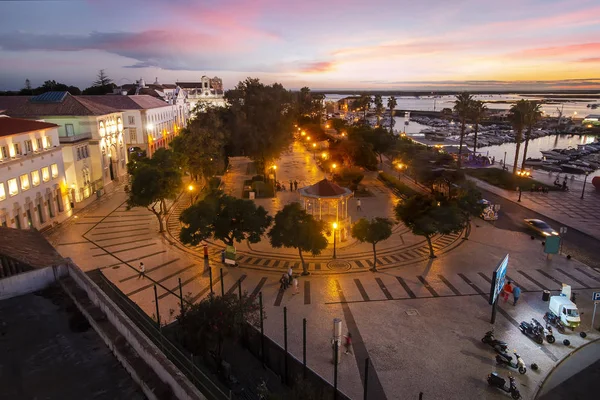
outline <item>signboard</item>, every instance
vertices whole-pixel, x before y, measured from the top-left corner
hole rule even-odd
[[[508,264],[509,254],[507,254],[499,264],[493,274],[490,293],[489,304],[491,305],[495,304],[496,300],[502,289],[505,283]]]
[[[600,301],[600,292],[593,292],[592,299],[594,301]]]
[[[566,234],[567,232],[567,227],[561,227],[559,230],[560,234]]]
[[[545,239],[544,253],[549,254],[558,254],[560,245],[560,240],[561,240],[559,236],[550,236]]]

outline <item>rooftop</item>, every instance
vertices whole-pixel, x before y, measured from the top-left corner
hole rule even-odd
[[[98,104],[103,106],[112,108],[116,111],[123,110],[132,110],[149,109],[169,106],[168,103],[150,95],[109,95],[97,96],[87,95],[85,96],[77,96],[77,98]]]
[[[342,197],[350,194],[351,193],[350,189],[345,188],[338,185],[333,182],[326,179],[323,179],[313,185],[299,189],[301,195],[311,197],[319,197],[323,198],[332,197]]]
[[[93,116],[110,114],[115,112],[115,109],[96,103],[84,98],[89,96],[73,96],[67,92],[48,92],[38,96],[4,96],[0,97],[0,108],[7,110],[5,114],[16,117],[24,117],[63,116]]]
[[[0,226],[0,255],[9,257],[32,268],[42,268],[55,265],[62,265],[65,261],[40,232],[33,230],[24,230]]]
[[[5,117],[0,117],[0,137],[23,133],[41,130],[55,128],[59,126],[55,124],[26,119],[12,118],[4,116]]]

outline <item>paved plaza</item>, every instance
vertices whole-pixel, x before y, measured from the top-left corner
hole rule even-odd
[[[334,262],[329,248],[319,257],[307,257],[312,275],[300,278],[300,294],[279,290],[280,273],[292,264],[296,273],[302,269],[293,250],[272,250],[264,243],[239,246],[240,262],[238,268],[220,264],[221,244],[209,244],[209,260],[203,260],[201,247],[193,248],[180,245],[173,235],[178,223],[174,216],[190,203],[185,196],[173,206],[167,234],[159,235],[157,219],[145,209],[125,210],[125,192],[118,191],[82,211],[51,234],[49,238],[62,255],[70,257],[85,271],[98,268],[149,315],[155,315],[154,289],[157,285],[161,320],[170,322],[177,316],[179,279],[185,295],[195,302],[210,294],[209,269],[213,275],[213,291],[237,293],[238,285],[254,297],[262,293],[266,312],[265,333],[283,346],[283,307],[288,311],[288,342],[291,355],[302,359],[302,317],[307,319],[308,345],[308,366],[332,383],[333,377],[331,341],[333,318],[342,318],[344,331],[353,333],[354,354],[343,354],[339,371],[339,388],[352,398],[362,398],[365,358],[369,357],[372,367],[369,373],[369,399],[417,399],[420,391],[425,398],[498,399],[505,398],[500,390],[488,388],[485,375],[495,370],[505,377],[510,370],[495,364],[493,352],[479,341],[490,326],[491,307],[487,303],[492,271],[505,254],[510,253],[508,276],[524,290],[519,305],[501,304],[495,326],[496,335],[518,351],[528,365],[535,361],[541,368],[516,377],[524,398],[531,398],[554,365],[571,351],[600,337],[591,327],[591,291],[600,290],[600,272],[574,260],[557,257],[548,261],[538,240],[532,241],[525,233],[502,230],[476,219],[470,240],[444,236],[436,238],[438,258],[430,260],[421,252],[424,242],[410,233],[401,225],[396,225],[393,237],[380,245],[380,273],[368,272],[372,256],[370,246],[348,241],[342,245]],[[541,300],[542,290],[550,290],[556,294],[562,283],[569,283],[578,295],[578,306],[582,314],[582,329],[590,333],[585,340],[575,333],[557,334],[557,343],[539,346],[518,331],[518,322],[534,317],[540,320],[548,304]],[[302,172],[302,168],[312,161],[312,154],[297,148],[280,160],[279,180],[296,179],[305,186],[323,178],[322,171]],[[373,197],[363,198],[363,212],[358,214],[352,206],[352,218],[389,215],[396,199],[370,175],[364,179],[374,193]],[[273,213],[297,197],[297,193],[279,192],[276,198],[256,201]],[[238,159],[224,179],[225,187],[243,179],[243,161]],[[142,278],[137,271],[140,262],[145,263],[146,273]],[[569,338],[572,346],[561,345],[563,338]],[[294,163],[294,169],[287,165],[287,156]]]

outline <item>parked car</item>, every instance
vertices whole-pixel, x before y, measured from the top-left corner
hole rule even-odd
[[[525,224],[528,228],[545,237],[552,236],[557,236],[560,234],[556,231],[549,225],[545,222],[539,219],[524,219]]]

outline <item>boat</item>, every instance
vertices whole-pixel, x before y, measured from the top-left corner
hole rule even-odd
[[[541,151],[542,154],[548,159],[552,159],[557,160],[566,161],[570,160],[571,157],[567,155],[562,154],[554,150],[551,150],[547,151]]]
[[[564,164],[560,166],[562,170],[563,171],[567,173],[578,174],[584,174],[594,171],[589,168],[582,167],[572,164]]]
[[[546,163],[546,161],[541,159],[539,159],[527,158],[525,161],[525,166],[540,166]]]
[[[561,172],[563,171],[561,167],[553,164],[543,164],[539,167],[542,169],[547,171],[556,172]]]

